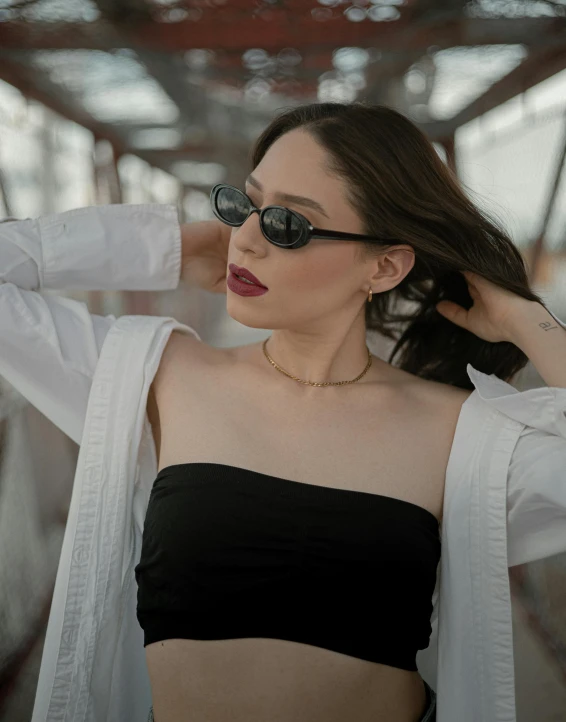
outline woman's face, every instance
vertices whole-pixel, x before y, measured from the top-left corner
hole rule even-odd
[[[363,306],[378,261],[359,261],[359,242],[315,239],[300,249],[282,249],[270,244],[260,231],[259,214],[253,213],[241,227],[232,229],[227,261],[250,270],[269,291],[261,296],[241,296],[227,288],[227,311],[232,318],[249,327],[303,331],[316,330],[322,321],[344,313],[353,319]],[[346,183],[330,173],[326,165],[328,159],[325,151],[305,130],[297,129],[285,134],[273,143],[246,183],[244,190],[258,209],[268,205],[282,205],[301,213],[314,227],[356,233],[365,233],[361,219],[348,202]],[[293,195],[294,199],[286,198],[284,194]]]

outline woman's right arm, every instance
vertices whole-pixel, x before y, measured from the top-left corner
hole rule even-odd
[[[0,374],[37,408],[73,440],[80,444],[92,379],[103,342],[116,317],[90,314],[85,303],[43,292],[51,290],[166,290],[178,287],[182,263],[181,234],[175,207],[150,204],[141,206],[119,205],[83,208],[34,220],[15,221],[11,220],[0,223]]]

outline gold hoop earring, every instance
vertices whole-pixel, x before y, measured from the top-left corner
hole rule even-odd
[[[371,303],[373,294],[372,290],[370,287],[368,298],[368,302]]]

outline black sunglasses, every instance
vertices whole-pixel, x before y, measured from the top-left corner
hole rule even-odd
[[[378,243],[384,243],[395,242],[395,239],[379,238],[365,235],[314,228],[307,219],[297,212],[282,206],[272,205],[260,209],[254,206],[252,201],[243,191],[227,184],[217,184],[212,189],[210,196],[212,211],[219,220],[228,225],[237,227],[242,225],[254,211],[259,213],[260,227],[265,238],[274,245],[283,248],[299,248],[308,244],[311,239],[325,239],[363,241],[370,241]]]

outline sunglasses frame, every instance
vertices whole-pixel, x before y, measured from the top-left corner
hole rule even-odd
[[[263,235],[270,243],[280,248],[289,249],[295,249],[305,246],[313,239],[319,239],[353,241],[361,242],[362,241],[387,244],[391,242],[399,243],[398,239],[378,238],[373,236],[337,231],[316,228],[301,214],[284,206],[272,205],[267,206],[262,209],[255,207],[248,195],[238,188],[225,183],[218,183],[212,189],[210,195],[211,207],[214,214],[221,222],[232,227],[241,227],[254,212],[259,213],[260,227]],[[263,219],[266,212],[273,209],[286,211],[297,218],[303,230],[300,238],[291,245],[278,243],[270,238],[265,231]],[[219,192],[224,188],[228,188],[239,193],[245,197],[250,204],[250,208],[246,217],[241,223],[231,223],[222,218],[216,206],[216,200]]]

